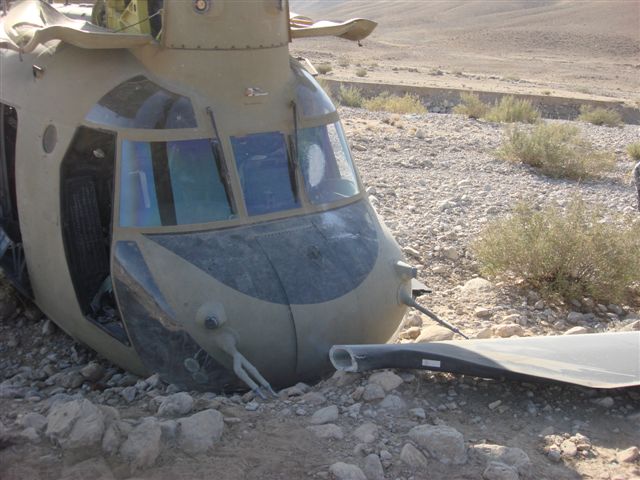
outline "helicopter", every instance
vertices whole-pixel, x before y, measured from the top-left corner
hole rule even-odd
[[[26,0],[13,5],[0,25],[1,86],[0,93],[0,262],[7,277],[65,332],[125,369],[142,376],[157,372],[166,381],[187,388],[223,392],[249,387],[260,394],[317,377],[331,368],[327,352],[334,343],[385,343],[398,328],[408,306],[400,298],[412,298],[416,270],[405,263],[399,247],[370,204],[354,164],[336,108],[314,78],[312,64],[291,57],[288,44],[295,38],[332,35],[359,42],[373,31],[376,22],[358,18],[345,22],[317,22],[290,12],[287,0],[232,1],[228,0],[103,0],[90,7],[73,5],[57,8],[39,0]]]
[[[68,334],[126,370],[141,376],[158,373],[163,380],[185,389],[225,393],[249,388],[261,397],[300,381],[314,381],[334,367],[349,371],[380,367],[423,368],[489,376],[512,373],[518,378],[539,378],[607,388],[640,384],[638,334],[591,336],[585,351],[583,342],[529,338],[510,344],[494,341],[448,342],[444,345],[377,345],[393,338],[410,306],[465,338],[464,334],[416,301],[427,289],[372,206],[354,164],[337,109],[315,79],[312,63],[290,55],[289,43],[299,37],[334,36],[360,43],[377,27],[374,21],[358,18],[343,22],[316,21],[290,12],[287,0],[234,1],[230,0],[99,0],[92,5],[53,6],[40,0],[24,0],[13,5],[0,24],[0,264],[7,279]],[[608,372],[621,369],[615,381],[593,380],[601,356],[614,351]]]

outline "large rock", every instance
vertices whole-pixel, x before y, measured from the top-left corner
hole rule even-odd
[[[522,449],[518,448],[509,447],[493,444],[477,444],[472,447],[473,454],[474,453],[488,462],[499,462],[516,469],[521,474],[526,474],[531,467],[531,462],[527,454]]]
[[[353,435],[359,440],[364,443],[372,443],[376,441],[378,437],[378,426],[372,423],[368,422],[361,425],[354,430]]]
[[[332,405],[320,409],[315,412],[310,419],[310,423],[314,425],[319,425],[337,421],[339,416],[338,406]]]
[[[177,443],[180,448],[187,453],[194,454],[204,453],[214,445],[222,436],[224,428],[224,422],[223,415],[218,411],[213,409],[209,409],[197,413],[189,417],[178,420],[178,434]]]
[[[367,479],[363,471],[357,466],[352,464],[348,464],[341,462],[337,462],[330,466],[329,472],[335,480],[367,480]]]
[[[484,480],[519,480],[519,475],[516,469],[503,463],[499,462],[492,461],[488,463],[488,464],[482,475]]]
[[[179,392],[165,397],[161,400],[156,414],[161,417],[166,417],[183,416],[191,412],[194,404],[194,400],[187,392]]]
[[[410,443],[406,443],[403,447],[400,454],[400,459],[406,464],[411,467],[415,469],[423,469],[427,467],[428,463],[426,456]]]
[[[313,425],[306,428],[319,438],[326,439],[333,439],[340,440],[344,438],[344,433],[341,427],[334,424],[325,424],[321,425]]]
[[[379,456],[375,454],[370,454],[365,457],[363,465],[363,472],[368,480],[385,480],[384,470]]]
[[[523,327],[518,324],[514,323],[508,323],[506,324],[498,325],[494,327],[494,331],[497,336],[504,338],[515,336],[524,336],[525,331],[524,331]]]
[[[494,287],[492,283],[484,279],[480,278],[473,278],[465,283],[465,284],[462,288],[462,293],[467,296],[473,296],[490,294],[494,291]]]
[[[85,449],[99,446],[106,426],[103,411],[86,399],[80,399],[56,405],[52,407],[47,417],[46,435],[54,442],[67,449]]]
[[[399,387],[403,382],[402,378],[393,372],[386,370],[385,371],[377,372],[373,373],[369,378],[369,383],[377,384],[381,386],[386,392],[393,390]]]
[[[405,401],[397,395],[389,394],[380,402],[379,407],[386,410],[405,410],[407,406]]]
[[[375,383],[368,383],[365,387],[362,396],[363,400],[368,402],[376,400],[383,399],[386,395],[384,390],[379,384]]]
[[[451,464],[458,465],[466,463],[467,459],[467,454],[463,436],[460,432],[451,427],[440,425],[422,425],[412,428],[409,432],[409,437],[419,446],[427,450],[430,455],[443,464]]]
[[[454,332],[446,328],[439,325],[431,325],[423,329],[421,333],[416,340],[417,343],[423,343],[430,342],[451,340],[454,336]]]
[[[34,412],[30,412],[17,419],[16,423],[24,428],[34,428],[37,432],[41,432],[46,427],[48,422],[46,418],[42,415],[38,413]]]
[[[133,470],[148,468],[154,464],[160,452],[161,446],[161,428],[157,419],[150,417],[145,420],[131,431],[120,448],[120,454],[123,459],[128,462]]]

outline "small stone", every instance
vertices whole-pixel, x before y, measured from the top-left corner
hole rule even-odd
[[[136,397],[138,392],[135,386],[131,386],[123,388],[120,394],[124,400],[128,403],[130,403],[134,401]]]
[[[101,445],[104,452],[109,455],[114,455],[119,449],[121,440],[120,435],[119,429],[114,422],[107,427],[103,436]]]
[[[330,466],[329,470],[331,474],[335,480],[367,480],[367,479],[363,471],[357,466],[352,464],[348,464],[341,462],[337,462]]]
[[[463,435],[453,428],[445,425],[421,425],[413,428],[409,431],[409,436],[416,444],[425,449],[438,461],[444,464],[451,464],[458,465],[466,463],[467,459],[467,455]]]
[[[100,380],[105,373],[105,369],[99,364],[95,362],[91,362],[83,367],[80,371],[80,374],[86,379],[94,382]]]
[[[185,415],[191,412],[194,404],[194,400],[192,396],[185,392],[179,392],[163,398],[160,403],[156,414],[161,417],[172,417]]]
[[[39,432],[43,431],[46,426],[48,422],[46,418],[42,415],[34,412],[31,412],[24,415],[17,420],[17,424],[24,428],[34,428],[35,431]]]
[[[564,458],[572,458],[576,456],[577,454],[577,448],[575,444],[571,441],[568,439],[562,442],[560,446],[561,452],[561,456]]]
[[[582,313],[573,311],[567,315],[567,322],[571,324],[576,324],[580,323],[584,320],[584,316]]]
[[[640,459],[640,452],[637,446],[633,446],[617,453],[616,456],[618,463],[632,463]]]
[[[420,407],[416,408],[414,408],[409,410],[411,416],[419,420],[423,420],[426,419],[426,413],[424,409]]]
[[[386,410],[402,410],[406,409],[406,402],[400,397],[396,395],[389,394],[380,402],[379,407]]]
[[[161,444],[161,428],[158,422],[155,418],[151,417],[146,419],[139,425],[130,432],[120,448],[120,454],[123,459],[131,465],[132,470],[148,468],[154,464],[160,452]]]
[[[494,331],[497,336],[504,338],[515,336],[523,336],[525,332],[523,328],[519,324],[513,323],[509,323],[505,324],[494,326]]]
[[[488,407],[490,410],[494,410],[499,407],[502,403],[502,401],[501,400],[497,400],[493,402],[492,401],[489,405],[488,403]]]
[[[386,371],[377,372],[372,374],[369,378],[369,383],[378,384],[383,388],[386,393],[400,386],[403,382],[402,378],[396,374],[390,371],[386,370]]]
[[[344,434],[342,428],[334,424],[325,424],[323,425],[316,425],[307,427],[307,429],[313,433],[318,437],[324,439],[332,439],[341,440],[344,438]]]
[[[45,336],[49,336],[53,335],[56,331],[56,327],[54,323],[49,319],[46,319],[43,324],[41,330],[42,335]]]
[[[245,410],[250,411],[256,411],[259,409],[260,405],[257,401],[249,401],[245,406]]]
[[[545,308],[545,302],[542,300],[538,300],[534,305],[534,309],[539,310],[544,310]]]
[[[409,443],[406,443],[403,447],[400,454],[400,459],[409,466],[415,469],[426,468],[428,465],[428,461],[425,455],[416,448],[416,447]]]
[[[490,318],[492,315],[492,310],[488,308],[481,307],[477,307],[474,311],[474,315],[479,318],[484,319]]]
[[[363,463],[363,472],[368,480],[385,480],[384,470],[379,456],[373,453],[366,456]]]
[[[590,332],[587,328],[580,326],[574,326],[568,330],[563,333],[563,335],[571,335],[586,334]]]
[[[47,418],[47,425],[46,434],[51,440],[68,449],[87,449],[98,445],[101,441],[105,426],[103,413],[90,401],[83,399],[59,404],[52,407]]]
[[[417,343],[421,343],[443,341],[450,340],[454,337],[454,333],[448,329],[439,325],[431,325],[424,328],[421,334],[416,340]]]
[[[442,250],[444,257],[452,261],[455,261],[459,259],[461,255],[459,251],[454,247],[446,247]]]
[[[59,480],[86,480],[90,479],[101,480],[112,480],[115,478],[106,461],[103,458],[99,457],[86,460],[71,466],[64,467],[61,473]]]
[[[372,443],[376,441],[378,437],[378,426],[374,424],[369,422],[361,425],[354,430],[353,435],[359,440],[364,443]]]
[[[483,479],[488,480],[519,480],[519,475],[517,471],[513,468],[500,462],[492,461],[488,463],[488,464],[482,475]]]
[[[479,331],[475,336],[476,339],[487,339],[492,338],[493,334],[493,329],[488,327]]]
[[[374,383],[369,383],[365,386],[362,398],[368,402],[385,398],[385,392],[383,388],[379,385]]]
[[[508,466],[512,468],[517,472],[523,475],[527,473],[531,466],[531,462],[529,457],[522,449],[487,443],[474,445],[472,448],[472,452],[488,462],[497,462]]]
[[[422,331],[423,330],[419,327],[410,327],[404,331],[400,334],[400,338],[413,340],[419,337]]]
[[[339,413],[337,405],[332,405],[320,409],[313,413],[312,417],[310,419],[310,423],[314,425],[319,425],[333,422],[337,421],[339,417]]]
[[[195,454],[204,453],[220,440],[222,436],[224,428],[224,421],[223,416],[218,410],[208,409],[178,420],[178,435],[177,444],[183,451],[189,454]]]
[[[553,446],[550,446],[548,452],[547,451],[547,456],[551,461],[556,462],[556,463],[561,461],[562,457],[562,453],[559,447],[555,445],[551,445]]]
[[[605,408],[609,409],[613,407],[615,402],[613,398],[609,396],[605,397],[604,397],[592,400],[593,403],[602,407]]]
[[[476,295],[484,293],[493,293],[494,287],[492,283],[484,279],[478,277],[468,280],[464,285],[462,289],[462,293],[466,296],[472,295]]]

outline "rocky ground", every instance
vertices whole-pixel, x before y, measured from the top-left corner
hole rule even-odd
[[[302,478],[367,480],[400,479],[625,479],[640,478],[640,391],[636,389],[602,391],[563,386],[489,380],[420,371],[382,371],[364,375],[339,373],[312,386],[300,384],[279,392],[278,398],[263,402],[249,394],[224,397],[210,393],[184,392],[154,376],[144,379],[130,375],[75,343],[33,307],[20,301],[6,285],[0,294],[0,479],[27,479],[293,479]],[[635,126],[612,128],[579,125],[587,137],[600,148],[616,153],[618,167],[604,179],[581,183],[544,178],[531,169],[497,160],[494,153],[501,140],[502,126],[451,115],[392,116],[351,109],[341,109],[360,172],[375,205],[407,254],[409,261],[420,268],[420,279],[435,290],[422,301],[472,337],[521,336],[640,329],[637,305],[597,305],[590,299],[576,299],[568,304],[546,301],[514,280],[481,279],[468,245],[491,219],[507,214],[517,201],[565,205],[574,193],[611,214],[626,213],[640,222],[630,171],[633,165],[624,152],[625,145],[640,140],[640,130]],[[408,315],[397,341],[430,341],[452,337],[420,315]]]

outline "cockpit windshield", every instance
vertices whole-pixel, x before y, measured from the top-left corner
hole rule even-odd
[[[301,129],[298,133],[298,160],[303,174],[307,195],[312,204],[325,204],[351,197],[359,193],[358,185],[353,164],[342,128],[339,122],[331,124]]]
[[[229,200],[228,189],[220,174],[220,165],[211,140],[206,139],[159,142],[146,142],[123,140],[122,145],[120,180],[120,227],[149,227],[175,225],[195,224],[226,220],[234,216]]]

